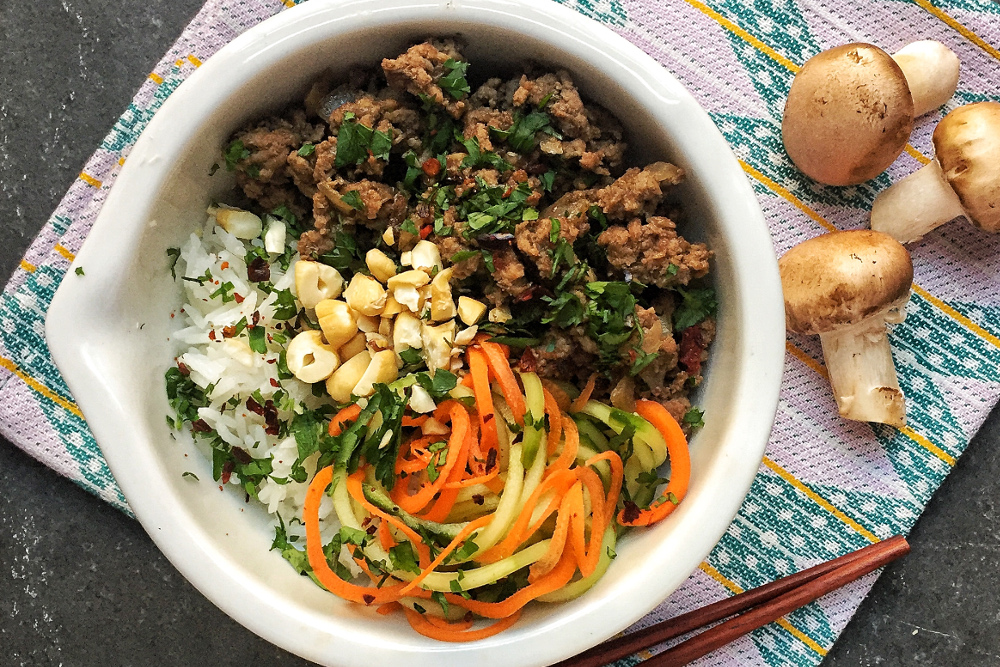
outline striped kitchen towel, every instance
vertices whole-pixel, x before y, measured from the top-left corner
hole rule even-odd
[[[899,430],[840,420],[828,387],[818,338],[788,337],[785,374],[775,428],[760,471],[739,514],[714,551],[684,586],[636,626],[653,623],[909,529],[1000,396],[1000,241],[959,222],[943,227],[912,248],[916,277],[907,319],[890,333],[900,381],[908,399],[909,427]],[[734,149],[760,200],[778,253],[827,230],[863,227],[875,194],[929,161],[930,135],[941,113],[920,118],[906,151],[886,173],[862,185],[845,188],[820,187],[803,176],[789,161],[780,141],[781,110],[793,76],[806,59],[825,48],[851,41],[873,42],[892,52],[911,40],[931,38],[945,43],[959,55],[963,68],[958,92],[942,112],[969,102],[1000,99],[1000,4],[987,0],[771,0],[566,0],[567,5],[609,26],[647,52],[678,77],[708,111]],[[204,60],[245,29],[296,3],[290,0],[209,0],[159,64],[81,173],[16,270],[0,300],[0,433],[39,459],[125,511],[128,507],[44,344],[44,316],[53,295],[90,228],[119,169],[140,132],[165,99]],[[814,665],[820,662],[873,583],[873,574],[696,662],[703,666]],[[633,665],[649,655],[643,654],[622,662]]]

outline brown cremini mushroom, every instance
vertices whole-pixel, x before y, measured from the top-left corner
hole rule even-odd
[[[913,126],[913,103],[903,71],[886,52],[872,45],[856,43],[836,47],[818,54],[806,62],[793,80],[784,111],[782,126],[783,141],[790,158],[805,174],[817,181],[831,185],[853,185],[872,178],[886,169],[904,149]]]
[[[880,193],[874,202],[871,217],[871,228],[890,234],[902,243],[916,241],[940,225],[959,216],[964,216],[975,225],[991,233],[1000,232],[1000,102],[982,102],[958,107],[943,118],[934,131],[935,160]]]
[[[790,89],[782,121],[782,136],[786,151],[797,167],[816,181],[830,185],[854,185],[875,177],[887,168],[904,149],[913,126],[914,117],[939,106],[953,95],[958,79],[958,58],[939,42],[923,41],[907,45],[893,56],[870,44],[854,43],[832,48],[809,59],[797,74]]]
[[[885,423],[900,427],[905,426],[905,403],[897,379],[886,331],[886,323],[902,322],[913,278],[912,262],[906,249],[888,235],[868,230],[832,232],[806,241],[790,249],[779,261],[786,313],[786,328],[793,332],[820,335],[826,366],[840,414],[847,419]]]

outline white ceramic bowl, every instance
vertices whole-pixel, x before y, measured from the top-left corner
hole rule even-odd
[[[75,263],[86,268],[86,277],[63,281],[48,313],[47,334],[51,350],[136,516],[171,562],[214,603],[257,634],[299,655],[327,665],[544,665],[580,652],[632,624],[675,590],[707,555],[734,517],[757,471],[775,413],[783,356],[783,309],[775,257],[757,201],[735,157],[707,115],[675,79],[641,51],[598,24],[554,3],[525,0],[469,0],[438,2],[311,0],[246,32],[214,56],[173,93],[137,142]],[[371,610],[336,599],[293,571],[269,546],[274,534],[262,512],[211,482],[211,466],[192,448],[173,440],[167,427],[163,375],[174,354],[166,339],[177,326],[168,315],[181,301],[170,278],[165,249],[177,245],[203,221],[206,205],[233,185],[228,175],[207,175],[228,135],[244,122],[294,100],[324,68],[345,71],[351,64],[374,64],[426,35],[461,34],[472,71],[529,60],[569,69],[585,95],[612,111],[626,126],[635,161],[668,158],[690,174],[680,193],[692,224],[687,234],[705,239],[715,251],[714,276],[720,300],[718,336],[700,398],[708,425],[692,440],[692,484],[687,498],[667,521],[624,538],[608,574],[583,598],[559,605],[533,604],[513,628],[487,640],[464,645],[438,643],[415,634],[400,617],[379,617]],[[190,469],[203,481],[181,477]]]

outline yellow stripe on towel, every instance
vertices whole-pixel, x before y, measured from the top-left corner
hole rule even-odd
[[[83,415],[77,405],[72,401],[59,395],[38,381],[26,374],[10,360],[0,357],[0,367],[5,368],[16,375],[19,378],[29,387],[38,393],[82,419]]]

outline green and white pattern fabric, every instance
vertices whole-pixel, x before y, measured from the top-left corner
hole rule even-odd
[[[943,113],[963,103],[1000,99],[1000,5],[990,0],[753,0],[568,0],[564,3],[608,26],[643,49],[681,80],[711,115],[737,154],[758,196],[779,254],[801,241],[833,229],[863,228],[875,194],[929,161],[931,132]],[[909,426],[901,431],[839,419],[826,378],[818,339],[791,335],[777,419],[766,457],[740,513],[709,558],[680,589],[636,626],[653,623],[910,529],[1000,395],[1000,241],[960,222],[943,227],[912,247],[916,282],[905,323],[894,327],[890,337],[902,387],[907,395]],[[209,0],[157,67],[90,160],[24,258],[0,297],[0,432],[39,459],[125,511],[129,511],[82,416],[49,356],[43,337],[46,310],[137,137],[164,100],[203,61],[244,30],[296,3],[290,0]],[[780,142],[780,118],[791,80],[802,63],[820,50],[853,40],[874,43],[891,52],[916,39],[939,39],[958,54],[963,68],[958,93],[943,109],[919,119],[907,150],[886,173],[863,185],[845,188],[822,187],[810,181],[791,164]],[[871,575],[696,662],[697,666],[814,665],[820,662],[875,580]],[[621,662],[636,665],[648,653]]]

